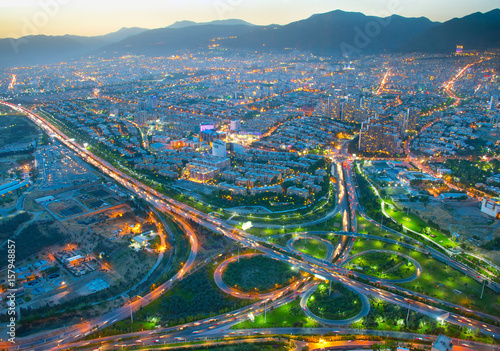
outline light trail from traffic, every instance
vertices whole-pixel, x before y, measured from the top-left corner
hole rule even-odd
[[[403,306],[411,304],[413,310],[433,317],[444,315],[446,311],[409,299],[402,300],[400,295],[394,294],[348,278],[343,275],[333,271],[329,268],[309,262],[305,256],[300,260],[292,257],[288,257],[279,251],[263,245],[261,239],[231,226],[218,219],[210,219],[207,215],[184,204],[169,198],[132,178],[84,148],[39,116],[26,108],[2,101],[1,103],[27,115],[34,122],[51,135],[53,135],[71,150],[83,159],[100,170],[137,195],[160,210],[174,214],[183,225],[190,240],[191,248],[189,259],[181,270],[171,279],[144,297],[132,302],[130,308],[135,309],[145,306],[158,297],[166,290],[170,288],[176,280],[182,279],[193,265],[198,245],[195,234],[191,232],[188,225],[180,217],[189,219],[219,233],[270,256],[287,262],[296,268],[327,280],[339,281],[355,289],[364,294],[368,294],[386,301]],[[23,345],[28,347],[36,341],[36,345],[44,345],[34,349],[39,350],[44,350],[51,345],[62,344],[78,330],[88,333],[95,330],[95,325],[102,327],[128,317],[129,313],[129,306],[124,306],[118,309],[89,322],[78,328],[63,333],[63,338],[55,336],[50,339],[41,338],[34,340],[22,339]],[[477,321],[473,321],[475,327],[485,330],[490,334],[500,334],[500,329]],[[452,324],[463,325],[459,316],[451,314],[446,320]],[[350,203],[351,209],[355,209],[357,202]],[[355,195],[350,193],[351,199],[355,199]],[[350,180],[350,189],[352,192],[352,180]],[[115,317],[110,323],[110,315]]]

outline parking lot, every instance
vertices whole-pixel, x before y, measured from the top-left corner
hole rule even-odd
[[[39,189],[52,190],[83,184],[89,183],[98,179],[98,178],[88,167],[85,163],[76,157],[68,150],[55,144],[50,146],[46,146],[42,148],[37,156],[37,162],[40,173],[43,177],[43,181]]]

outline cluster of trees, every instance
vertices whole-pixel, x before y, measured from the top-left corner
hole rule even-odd
[[[296,204],[303,203],[304,199],[300,196],[279,194],[269,193],[258,194],[254,195],[246,195],[232,194],[229,190],[217,189],[212,193],[213,195],[210,200],[212,204],[219,207],[223,207],[243,205],[265,205],[271,202]]]
[[[29,221],[32,217],[32,215],[26,212],[22,212],[8,219],[2,220],[0,223],[0,238],[4,239],[10,236],[15,233],[15,232],[24,222]]]
[[[189,219],[188,222],[195,232],[201,246],[206,250],[212,250],[218,248],[222,248],[229,242],[224,235],[220,233],[211,230]]]
[[[20,141],[27,140],[24,138],[37,134],[37,128],[30,121],[30,120],[23,116],[2,116],[2,122],[0,122],[0,127],[5,127],[1,129],[0,138],[0,145],[9,145],[17,143]]]
[[[40,144],[41,146],[46,145],[50,145],[52,142],[48,134],[44,131],[42,131],[42,135],[41,137]]]
[[[0,157],[5,157],[15,155],[25,154],[29,154],[33,153],[35,149],[34,147],[32,147],[25,149],[21,150],[11,151],[2,152],[0,153]]]
[[[460,183],[468,187],[473,186],[477,183],[485,183],[487,178],[494,173],[500,173],[500,160],[492,160],[488,162],[474,162],[466,160],[447,160],[444,164],[445,167],[452,170],[452,175],[458,178]]]
[[[22,336],[29,335],[38,329],[48,328],[56,326],[61,326],[65,323],[69,323],[73,320],[78,320],[81,318],[90,318],[95,311],[91,313],[92,309],[92,304],[98,301],[117,295],[125,289],[125,283],[123,282],[89,295],[76,297],[64,303],[53,306],[47,303],[46,305],[35,309],[27,309],[21,308],[21,316],[20,325],[17,331],[17,335]]]
[[[372,345],[371,349],[374,351],[388,351],[388,350],[392,351],[396,351],[398,348],[398,343],[394,340],[386,340],[385,343],[379,343],[381,344],[376,343],[372,344]]]
[[[438,109],[446,108],[454,102],[454,100],[453,98],[449,98],[444,102],[428,107],[423,108],[421,109],[421,113],[424,114],[435,110]]]
[[[292,270],[290,266],[286,263],[278,261],[263,255],[257,255],[255,256],[242,258],[239,262],[235,262],[228,265],[224,273],[224,280],[227,285],[232,287],[237,286],[238,289],[245,291],[257,290],[261,292],[277,288],[283,286],[293,279],[299,278],[300,274],[296,270]]]
[[[496,238],[488,242],[481,245],[482,248],[487,250],[498,251],[500,250],[500,237],[496,237]]]
[[[377,218],[380,212],[381,204],[380,200],[377,196],[373,191],[368,181],[364,177],[359,174],[358,173],[356,178],[359,189],[359,193],[361,197],[361,202],[364,208],[367,215],[372,218]]]
[[[438,323],[436,319],[416,312],[411,311],[407,322],[406,320],[408,309],[398,305],[379,302],[381,303],[374,303],[369,313],[362,321],[363,327],[369,329],[374,329],[378,327],[379,323],[385,323],[391,326],[400,326],[400,331],[415,332],[420,332],[424,326],[426,329],[425,333],[435,335],[443,334],[452,337],[459,337],[463,332],[468,330],[467,326],[463,327],[455,325],[449,323],[443,324]],[[481,334],[478,328],[475,333],[477,337],[481,335]]]
[[[49,223],[43,224],[32,223],[23,229],[16,238],[16,257],[26,258],[36,253],[65,239],[65,237],[57,228],[51,227]],[[1,257],[7,257],[7,246],[5,245],[0,250],[0,255],[4,255]],[[5,267],[8,261],[0,262],[0,268]]]
[[[238,344],[221,346],[222,345],[197,345],[187,350],[197,351],[206,350],[229,351],[284,351],[289,350],[292,348],[283,342],[278,343],[271,341],[266,342],[239,343]],[[178,350],[186,350],[185,346],[184,348]]]
[[[480,138],[470,138],[465,141],[468,145],[473,147],[475,149],[462,149],[457,151],[457,155],[462,156],[478,156],[488,155],[492,156],[494,154],[492,150],[488,147],[489,143],[484,139]],[[494,147],[493,145],[490,146]]]
[[[208,270],[200,270],[180,282],[173,293],[159,299],[136,313],[136,319],[146,321],[155,317],[163,323],[168,323],[169,325],[180,324],[220,314],[243,307],[251,301],[237,299],[226,295],[218,289],[210,279]]]
[[[34,161],[35,157],[31,154],[27,156],[19,159],[16,161],[19,165],[23,165],[28,164]]]
[[[436,319],[428,317],[422,314],[411,312],[408,320],[408,324],[406,324],[406,320],[408,309],[394,304],[388,304],[380,302],[381,303],[374,303],[368,315],[364,317],[362,323],[365,328],[374,329],[378,327],[380,323],[385,323],[391,326],[396,326],[400,323],[402,330],[408,330],[415,331],[419,330],[424,323],[431,326],[431,330],[437,328],[437,323]],[[404,323],[401,325],[401,319]]]
[[[319,159],[312,164],[311,165],[308,170],[309,173],[312,173],[319,169],[325,168],[325,167],[327,164],[326,160],[324,158],[320,158],[322,159]]]
[[[350,318],[356,315],[361,311],[362,305],[360,298],[357,294],[349,290],[342,283],[332,283],[332,289],[331,294],[327,285],[320,285],[316,291],[308,301],[308,306],[312,313],[324,318],[334,320],[338,320]]]
[[[380,277],[386,272],[390,277],[396,279],[410,276],[412,273],[412,266],[408,265],[403,257],[396,255],[392,255],[377,253],[369,253],[362,257],[350,262],[353,265],[361,265],[364,269],[364,273],[375,276]],[[389,272],[387,271],[397,266],[399,267]]]

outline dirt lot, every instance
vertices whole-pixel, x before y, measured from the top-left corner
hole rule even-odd
[[[55,202],[49,203],[46,207],[60,219],[73,216],[75,215],[82,214],[87,211],[82,206],[72,199],[66,199]]]
[[[134,213],[132,208],[125,204],[122,204],[115,207],[95,213],[89,214],[66,220],[63,223],[70,233],[72,242],[78,243],[79,248],[97,255],[101,255],[109,263],[109,267],[118,274],[117,281],[130,281],[142,275],[150,269],[154,263],[157,256],[154,254],[134,251],[128,247],[131,237],[148,230],[154,230],[156,227],[148,225],[148,220],[137,217]]]
[[[493,218],[481,212],[479,202],[475,201],[447,201],[443,202],[438,201],[430,202],[427,206],[423,203],[413,202],[406,202],[397,204],[400,208],[404,207],[408,207],[423,219],[429,219],[438,224],[441,228],[450,230],[452,232],[457,233],[463,237],[468,238],[476,235],[482,240],[490,240],[495,237],[500,235],[500,228],[495,228],[496,224],[500,223],[500,221],[494,222]]]
[[[198,257],[200,259],[202,259],[213,256],[218,254],[229,247],[233,242],[221,234],[215,233],[203,227],[197,225],[193,225],[193,228],[196,233],[199,243],[200,247],[200,251]]]

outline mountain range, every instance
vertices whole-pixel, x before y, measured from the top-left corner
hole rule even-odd
[[[123,28],[118,31],[104,35],[91,37],[69,35],[59,36],[34,35],[15,39],[10,38],[0,39],[0,67],[19,66],[59,62],[88,55],[111,56],[127,54],[159,56],[172,54],[179,50],[207,49],[210,44],[218,43],[221,48],[259,51],[293,49],[308,51],[318,54],[355,56],[364,54],[410,52],[449,53],[454,51],[456,45],[463,45],[465,50],[485,50],[491,48],[500,48],[500,8],[486,13],[476,13],[460,18],[455,18],[442,23],[429,21],[426,17],[410,18],[394,15],[385,18],[338,10],[322,14],[314,15],[306,19],[282,25],[257,26],[241,20],[234,19],[200,23],[188,21],[181,21],[164,28],[152,29],[136,28]],[[211,40],[215,38],[220,38],[215,42]]]

